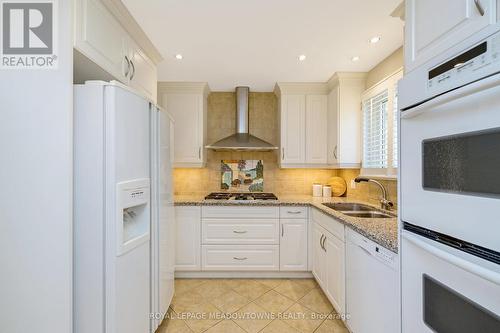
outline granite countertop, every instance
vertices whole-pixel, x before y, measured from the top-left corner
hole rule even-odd
[[[196,195],[175,196],[174,203],[177,206],[191,206],[195,205],[204,206],[229,206],[240,205],[249,206],[253,205],[258,206],[311,206],[336,219],[357,232],[384,247],[398,254],[398,237],[397,218],[361,218],[348,216],[321,204],[323,203],[334,202],[354,202],[366,204],[372,206],[371,204],[361,201],[343,197],[337,197],[327,198],[302,195],[278,195],[278,200],[235,201],[227,200],[205,200],[204,196]]]

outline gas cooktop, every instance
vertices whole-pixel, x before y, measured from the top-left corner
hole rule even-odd
[[[273,193],[253,192],[213,192],[206,196],[205,199],[212,200],[279,200]]]

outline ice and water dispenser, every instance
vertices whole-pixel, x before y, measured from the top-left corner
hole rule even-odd
[[[150,240],[150,179],[144,178],[117,183],[117,214],[116,218],[117,222],[117,255],[119,256]]]

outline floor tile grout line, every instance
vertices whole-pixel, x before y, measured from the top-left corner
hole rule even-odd
[[[214,304],[211,299],[207,299],[201,292],[195,290],[201,297],[203,303],[209,304],[222,313],[234,313],[239,311],[246,306],[252,303],[261,308],[267,313],[273,313],[276,311],[269,310],[255,302],[272,291],[273,291],[293,303],[291,305],[280,311],[275,312],[279,314],[283,314],[295,305],[301,306],[310,311],[317,314],[324,315],[324,312],[319,312],[300,302],[314,290],[318,288],[317,284],[306,288],[307,292],[296,300],[288,297],[277,290],[279,287],[288,282],[293,283],[297,280],[313,280],[311,279],[281,279],[280,283],[274,286],[273,286],[260,282],[265,279],[241,279],[247,282],[251,282],[264,287],[265,291],[256,297],[246,297],[236,290],[235,290],[238,286],[235,287],[225,284],[226,290],[214,298],[220,297],[232,291],[237,295],[245,299],[247,301],[235,310],[231,312],[226,312]],[[192,291],[211,281],[217,280],[222,283],[226,280],[238,280],[236,279],[204,279],[186,289],[181,293],[175,296],[182,295]],[[297,330],[283,319],[275,318],[269,321],[264,327],[258,331],[261,332],[275,321],[281,321],[288,327]],[[203,330],[204,332],[216,326],[225,320],[229,320],[231,321],[246,332],[249,332],[239,325],[232,319],[223,319],[221,319],[223,320],[218,320],[209,327]],[[328,315],[336,312],[332,306],[332,310],[323,318],[313,332],[316,332],[328,319]],[[182,321],[189,330],[191,332],[195,332],[184,319]],[[171,311],[177,314],[177,312],[170,306]],[[323,296],[327,296],[323,292]]]

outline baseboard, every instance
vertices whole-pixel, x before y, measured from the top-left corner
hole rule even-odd
[[[313,278],[312,272],[288,272],[268,271],[270,272],[262,271],[255,271],[257,272],[249,271],[175,271],[175,278]]]

